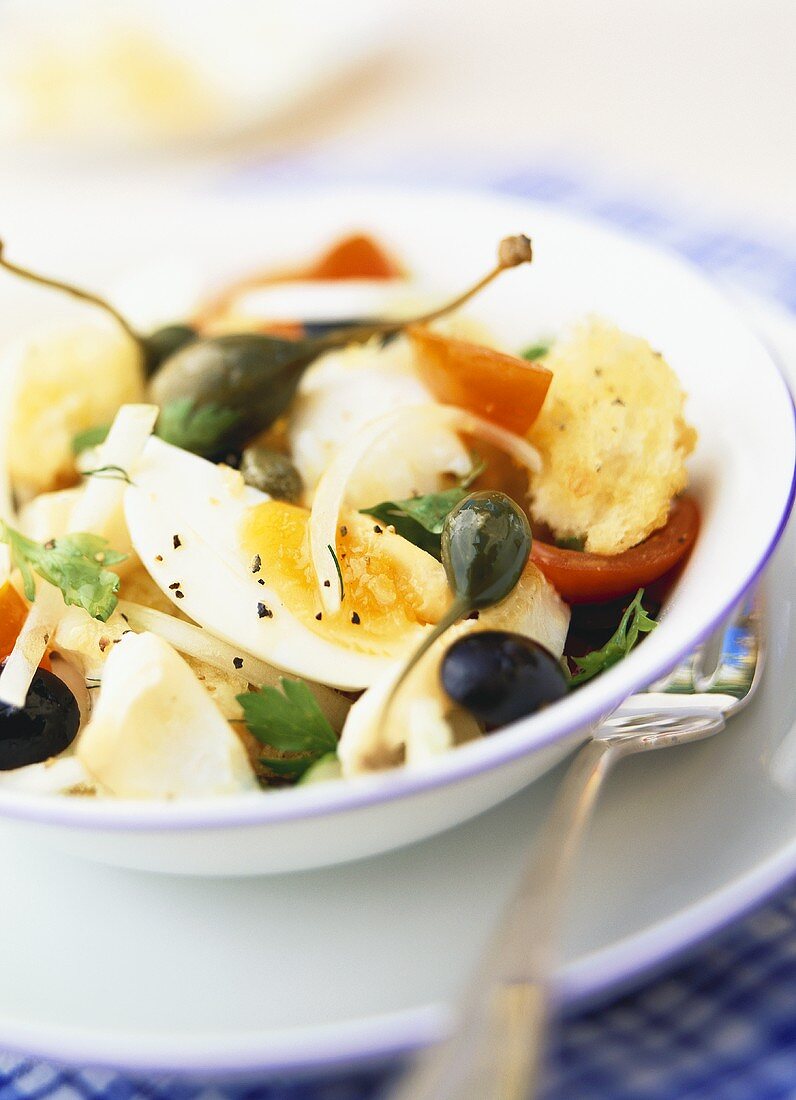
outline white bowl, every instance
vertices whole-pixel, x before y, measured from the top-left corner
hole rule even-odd
[[[506,274],[481,297],[473,311],[518,346],[592,312],[646,338],[665,355],[689,391],[688,415],[701,434],[692,466],[692,487],[701,505],[703,526],[692,557],[667,605],[660,626],[628,659],[552,708],[452,752],[420,770],[395,770],[359,780],[260,794],[178,802],[94,801],[0,791],[0,818],[63,849],[102,862],[156,871],[211,875],[273,873],[334,864],[383,852],[438,833],[497,804],[553,766],[626,696],[659,676],[716,626],[762,569],[780,535],[792,502],[796,445],[792,397],[772,358],[718,291],[678,258],[591,223],[570,218],[529,202],[456,192],[352,188],[226,199],[198,198],[125,214],[94,207],[89,224],[19,226],[40,263],[48,247],[54,268],[108,282],[123,268],[158,252],[173,270],[223,272],[283,260],[353,227],[369,229],[395,248],[421,280],[452,292],[486,268],[500,236],[525,231],[534,239],[534,265]]]

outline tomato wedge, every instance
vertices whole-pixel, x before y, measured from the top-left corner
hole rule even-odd
[[[414,352],[417,372],[438,401],[466,409],[523,436],[537,418],[552,379],[552,372],[537,362],[531,362],[473,343],[444,335],[420,325],[406,329]]]
[[[403,273],[398,265],[376,241],[364,234],[353,234],[342,239],[332,246],[328,251],[301,273],[300,277],[313,279],[324,280],[365,278],[370,279],[386,279],[400,277]]]
[[[217,326],[217,322],[225,323],[225,315],[234,308],[236,299],[247,292],[263,286],[305,280],[387,279],[401,277],[404,273],[397,263],[380,245],[367,235],[356,233],[343,238],[334,244],[318,258],[302,268],[278,269],[254,273],[237,280],[206,301],[196,312],[193,322],[203,331],[231,331]],[[296,322],[286,321],[266,324],[259,330],[277,335],[300,336],[302,331]]]
[[[10,582],[6,581],[0,588],[0,661],[5,660],[11,653],[28,614],[28,610],[24,601]],[[45,656],[40,666],[50,670],[49,658]]]
[[[691,550],[699,530],[699,511],[692,498],[685,496],[674,501],[667,524],[653,533],[642,543],[617,555],[602,555],[560,548],[535,539],[532,548],[532,560],[567,602],[573,604],[603,602],[634,591],[658,579],[682,561]]]

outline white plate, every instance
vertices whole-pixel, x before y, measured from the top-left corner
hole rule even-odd
[[[145,875],[75,862],[0,831],[0,878],[4,882],[0,922],[0,1046],[80,1064],[108,1064],[130,1069],[250,1076],[384,1057],[425,1043],[444,1032],[448,1000],[460,989],[510,888],[524,850],[543,820],[559,776],[553,773],[507,803],[452,832],[400,852],[345,867],[265,879],[203,880]],[[770,654],[767,672],[759,697],[720,738],[624,763],[604,794],[574,888],[560,980],[566,1005],[584,1004],[632,980],[743,911],[796,872],[796,795],[773,782],[769,765],[786,736],[793,733],[796,614],[793,597],[796,524],[793,520],[768,573]],[[790,358],[791,377],[796,381],[796,326],[771,313],[765,330]]]
[[[229,198],[189,198],[117,209],[95,203],[82,219],[69,209],[58,223],[52,210],[30,222],[8,225],[7,255],[104,285],[122,268],[149,267],[145,283],[162,311],[173,294],[175,305],[191,280],[292,258],[358,224],[389,242],[422,282],[452,292],[484,271],[502,235],[525,230],[534,236],[535,260],[532,266],[509,272],[482,294],[472,310],[515,346],[594,312],[648,338],[670,361],[689,393],[688,414],[701,433],[691,472],[703,519],[700,537],[657,630],[625,660],[565,700],[490,737],[474,741],[415,770],[398,769],[346,783],[321,784],[296,790],[164,803],[52,798],[0,791],[0,817],[13,818],[19,832],[39,831],[64,849],[116,865],[199,874],[261,873],[320,866],[375,854],[435,834],[499,803],[558,762],[599,718],[637,688],[667,671],[729,608],[767,559],[791,500],[795,450],[792,400],[769,355],[721,294],[682,260],[625,236],[524,201],[460,192],[375,188],[347,188]],[[41,293],[5,280],[3,316],[16,321],[33,297],[41,310]],[[169,281],[157,282],[157,256],[163,257]]]

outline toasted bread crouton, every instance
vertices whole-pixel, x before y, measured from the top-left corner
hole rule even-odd
[[[571,336],[555,346],[544,361],[554,374],[545,404],[528,437],[542,454],[542,471],[533,477],[531,510],[534,518],[547,524],[558,537],[582,537],[587,551],[614,555],[635,545],[666,523],[672,498],[687,486],[685,460],[696,443],[696,431],[683,419],[684,394],[673,371],[645,340],[625,333],[608,323],[594,318],[578,326]]]

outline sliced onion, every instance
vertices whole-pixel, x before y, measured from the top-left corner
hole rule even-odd
[[[278,686],[281,671],[246,652],[239,652],[230,644],[218,638],[203,628],[162,612],[134,603],[121,600],[118,607],[135,631],[148,631],[158,635],[180,652],[201,660],[223,672],[238,673],[256,686]],[[340,732],[351,704],[350,700],[324,685],[307,681],[307,685],[333,728]],[[235,660],[243,660],[242,666],[238,670]]]
[[[0,676],[0,703],[20,708],[24,707],[30,685],[65,607],[60,591],[44,581],[38,581],[36,587],[36,599],[29,612]]]
[[[129,404],[121,407],[114,420],[105,441],[97,450],[97,466],[115,466],[132,476],[135,467],[152,432],[158,413],[158,406],[146,404]],[[99,476],[89,479],[80,498],[76,504],[70,520],[71,532],[86,531],[99,535],[105,534],[122,499],[126,486],[122,478],[106,478]]]
[[[10,435],[9,426],[11,415],[11,404],[9,400],[0,414],[0,466],[0,520],[13,525],[15,511],[9,465],[8,440]],[[11,573],[11,561],[9,547],[5,544],[0,544],[0,586],[8,579]],[[8,384],[9,379],[0,378],[3,383]]]
[[[431,402],[398,409],[366,425],[349,444],[339,451],[323,475],[316,489],[309,525],[311,558],[323,604],[330,614],[339,610],[342,600],[334,551],[339,515],[350,481],[360,463],[375,444],[390,432],[399,433],[405,427],[417,428],[418,420],[426,421],[429,433],[443,426],[478,437],[503,450],[531,471],[536,472],[541,468],[539,453],[524,438],[466,410]]]

